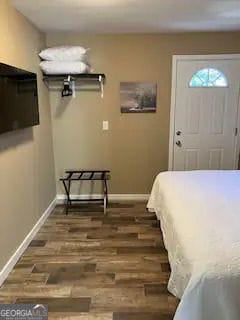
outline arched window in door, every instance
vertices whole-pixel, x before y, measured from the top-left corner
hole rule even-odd
[[[189,86],[193,88],[204,87],[228,87],[228,82],[226,77],[220,70],[213,68],[205,68],[196,72],[192,77],[189,83]]]

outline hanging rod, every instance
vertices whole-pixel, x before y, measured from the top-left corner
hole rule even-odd
[[[74,94],[75,96],[75,82],[84,81],[94,81],[99,83],[101,91],[101,96],[103,99],[103,85],[105,81],[105,74],[99,73],[89,73],[85,74],[69,74],[49,75],[43,74],[43,80],[49,89],[49,83],[52,82],[62,82],[63,84],[62,96],[70,96]],[[73,91],[71,87],[72,84],[74,88],[74,90]]]
[[[103,82],[104,81],[106,77],[105,74],[97,73],[98,74],[88,73],[86,74],[66,74],[52,75],[48,75],[44,74],[43,77],[43,81],[62,81],[70,76],[73,80],[77,81],[78,80],[92,80],[99,81],[99,77],[102,77]]]

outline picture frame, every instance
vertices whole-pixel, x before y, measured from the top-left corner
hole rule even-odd
[[[155,113],[157,106],[157,83],[149,82],[120,82],[120,105],[121,113]]]

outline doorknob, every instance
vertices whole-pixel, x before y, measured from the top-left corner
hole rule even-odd
[[[179,141],[176,141],[176,145],[179,147],[183,146],[182,145],[181,141],[177,140]]]
[[[178,136],[182,135],[181,134],[181,131],[177,131],[176,134]]]

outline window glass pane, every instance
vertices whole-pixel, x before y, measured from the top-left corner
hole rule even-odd
[[[191,79],[190,86],[193,87],[201,87],[203,85],[203,81],[197,76],[196,75]]]
[[[198,71],[196,75],[201,79],[202,79],[203,82],[206,83],[208,82],[208,75],[209,77],[208,69],[204,69],[199,71]]]
[[[226,78],[220,77],[214,82],[214,83],[216,87],[227,87],[228,84],[227,83]]]
[[[200,70],[194,75],[190,81],[189,86],[192,87],[226,87],[228,86],[228,82],[224,74],[218,70],[213,68],[205,68]]]
[[[209,80],[210,82],[214,82],[215,80],[221,76],[221,74],[218,70],[214,69],[209,69]]]

